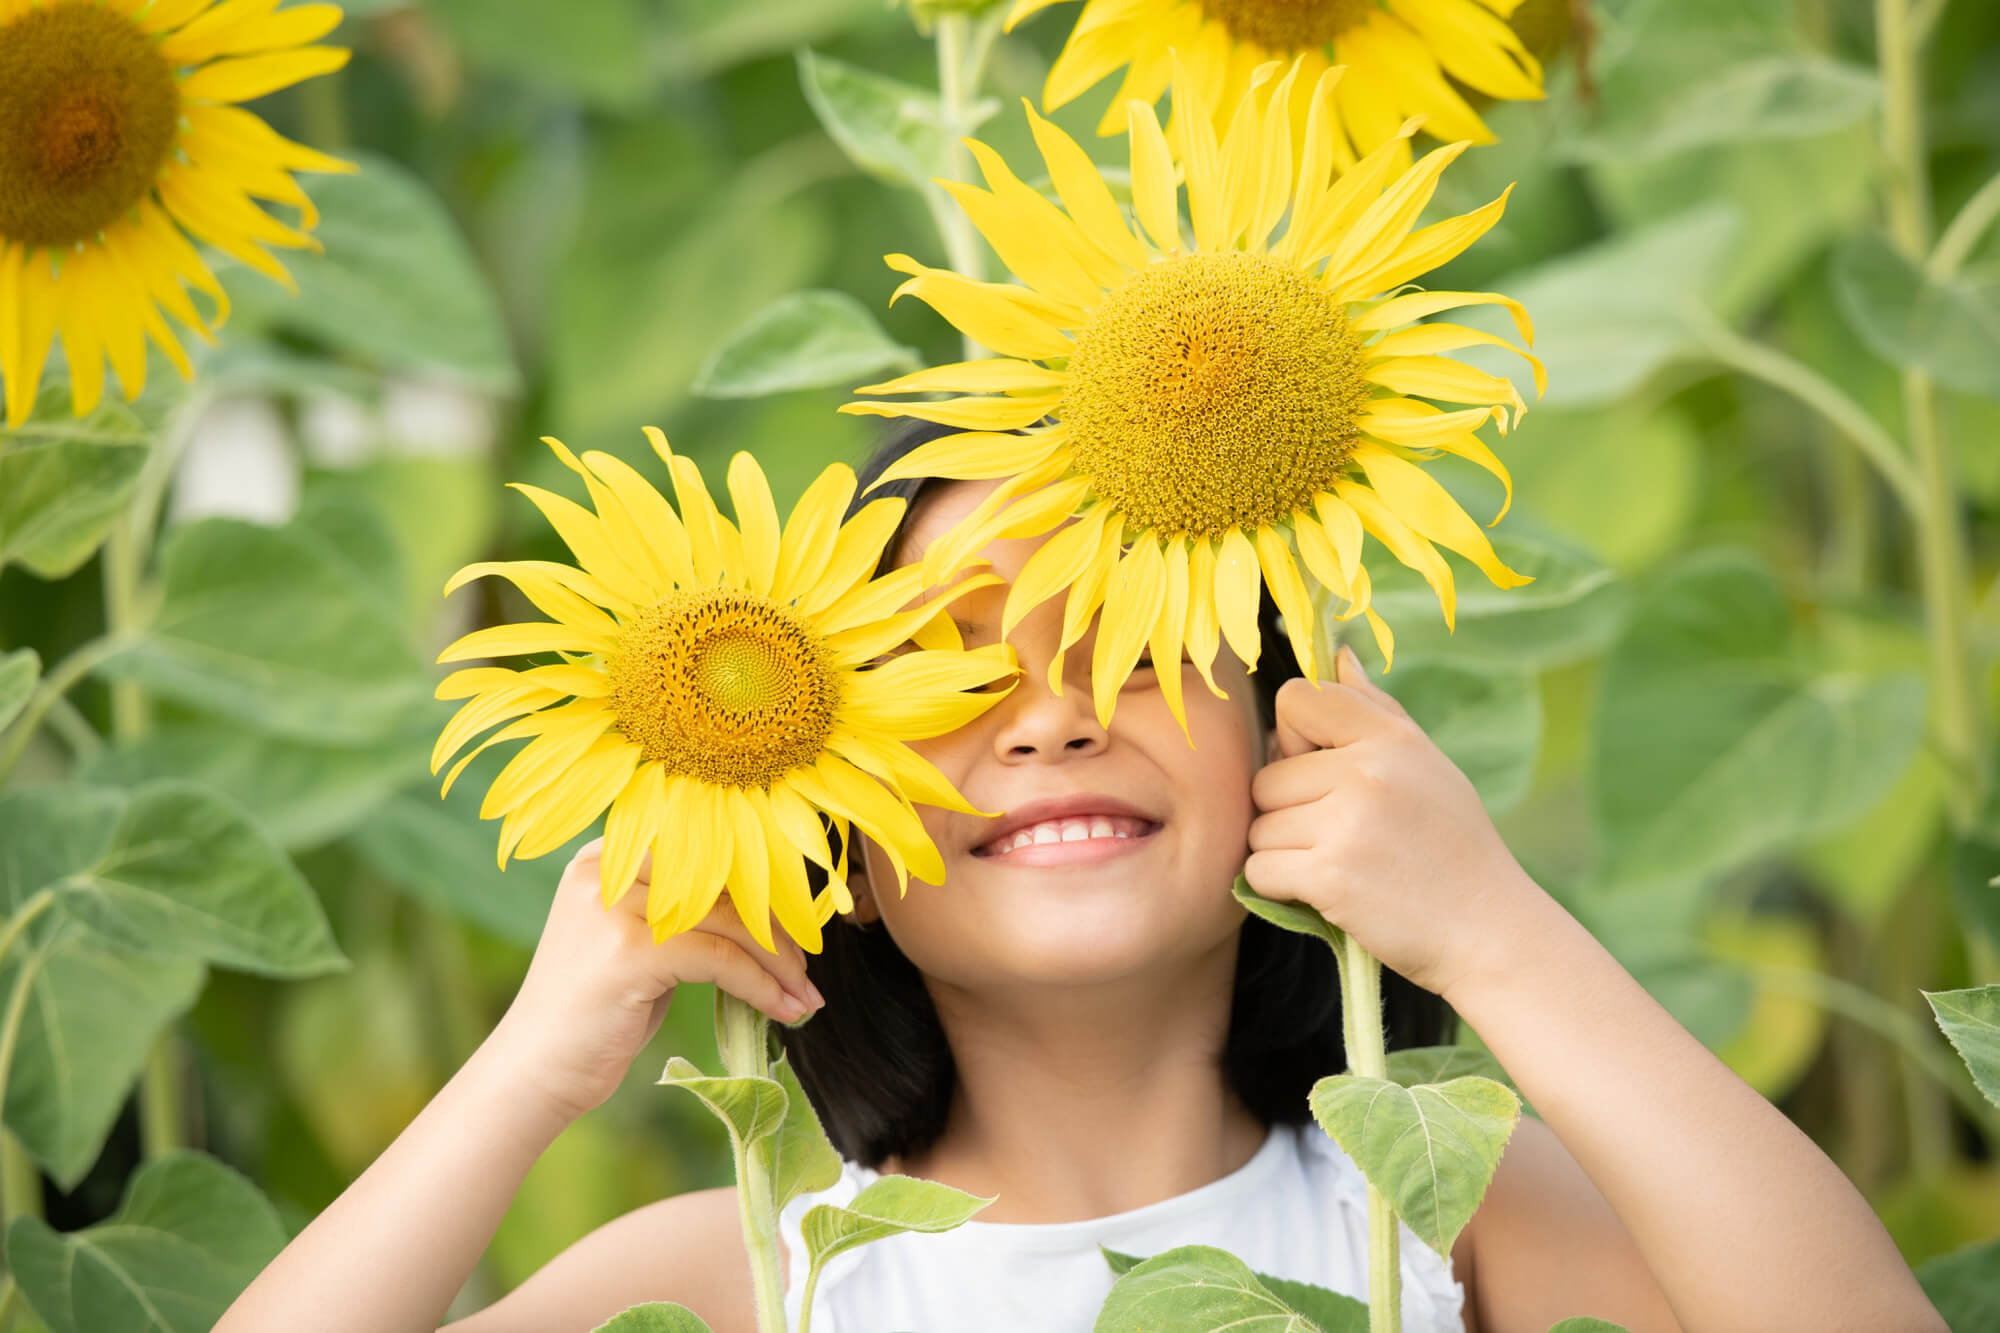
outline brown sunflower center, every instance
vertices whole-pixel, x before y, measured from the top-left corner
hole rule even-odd
[[[1199,0],[1204,13],[1222,24],[1233,38],[1279,52],[1295,52],[1322,46],[1359,24],[1378,6],[1377,0]]]
[[[122,216],[148,192],[173,146],[181,106],[174,73],[151,39],[115,8],[81,0],[30,8],[0,29],[0,237],[30,245],[65,245],[90,238]]]
[[[625,625],[617,651],[605,661],[618,729],[670,772],[725,786],[765,786],[819,757],[835,722],[839,698],[834,672],[819,640],[790,611],[762,597],[731,588],[672,594]]]
[[[1069,429],[1076,466],[1136,529],[1156,528],[1164,535],[1216,536],[1233,526],[1252,527],[1288,519],[1342,474],[1356,437],[1356,419],[1371,390],[1363,375],[1363,353],[1342,305],[1320,280],[1267,256],[1230,252],[1184,255],[1154,264],[1104,301],[1083,333],[1068,366],[1069,387],[1060,412]]]

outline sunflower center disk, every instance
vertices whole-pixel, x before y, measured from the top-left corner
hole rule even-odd
[[[0,29],[0,237],[30,245],[65,245],[92,238],[131,209],[147,193],[171,150],[181,109],[174,73],[153,43],[138,27],[111,7],[73,0],[28,10]]]
[[[716,785],[764,787],[818,757],[834,725],[839,697],[833,670],[820,643],[791,612],[761,597],[731,588],[673,594],[625,625],[617,652],[605,661],[618,730],[669,771]]]
[[[1342,474],[1357,434],[1356,417],[1372,391],[1363,376],[1363,352],[1340,302],[1315,278],[1266,256],[1232,252],[1185,255],[1154,264],[1104,301],[1083,333],[1068,366],[1069,388],[1062,407],[1077,468],[1103,497],[1123,511],[1129,530],[1158,529],[1163,536],[1215,537],[1232,527],[1255,527],[1289,519]]]
[[[1326,44],[1362,22],[1370,11],[1379,7],[1375,0],[1201,0],[1202,11],[1223,25],[1234,39],[1250,42],[1275,51],[1299,51]]]

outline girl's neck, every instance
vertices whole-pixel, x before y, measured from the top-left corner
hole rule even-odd
[[[1235,960],[1234,940],[1169,977],[1127,979],[1113,985],[1059,989],[1039,987],[998,996],[933,988],[957,1066],[957,1080],[944,1131],[930,1148],[905,1159],[889,1158],[881,1169],[934,1179],[977,1194],[1000,1196],[977,1219],[984,1222],[1045,1223],[1089,1219],[1142,1207],[1210,1183],[1243,1166],[1264,1143],[1268,1130],[1227,1086],[1222,1070]]]

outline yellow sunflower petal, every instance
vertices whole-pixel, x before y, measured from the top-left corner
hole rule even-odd
[[[1007,431],[1033,425],[1061,400],[1054,395],[1031,398],[988,398],[970,397],[910,403],[851,402],[841,406],[840,411],[847,414],[916,419],[976,431]]]
[[[1092,655],[1093,696],[1100,726],[1109,727],[1117,695],[1134,668],[1139,653],[1159,621],[1165,588],[1165,570],[1157,536],[1150,532],[1140,535],[1110,575]]]
[[[771,591],[780,552],[780,528],[774,500],[762,469],[748,452],[740,451],[731,459],[727,481],[741,531],[748,589],[760,595],[768,595]]]
[[[1097,510],[1058,530],[1031,554],[1010,586],[1003,609],[1001,632],[1003,639],[1011,637],[1020,620],[1037,606],[1075,582],[1103,544],[1105,510]]]
[[[788,517],[781,536],[779,563],[772,582],[774,595],[780,602],[793,600],[811,584],[819,580],[832,553],[841,522],[853,498],[857,482],[852,470],[841,463],[828,466],[803,492]]]
[[[1369,354],[1375,358],[1407,357],[1444,353],[1474,346],[1496,346],[1520,356],[1531,366],[1538,395],[1546,390],[1546,371],[1542,361],[1531,352],[1497,335],[1450,322],[1429,322],[1390,332],[1368,348]]]
[[[616,640],[613,635],[576,625],[546,622],[527,622],[487,627],[473,631],[456,640],[439,654],[437,661],[444,662],[486,657],[514,656],[548,652],[591,653],[605,656],[615,650]]]
[[[1219,697],[1228,697],[1213,679],[1213,663],[1220,647],[1220,629],[1215,600],[1215,576],[1216,558],[1214,545],[1206,539],[1196,539],[1189,553],[1189,596],[1185,632],[1188,654],[1211,693]]]
[[[636,876],[641,858],[666,824],[666,776],[664,767],[656,762],[639,763],[623,790],[612,802],[607,816],[600,870],[602,901],[608,907],[617,901],[631,885]]]
[[[1148,643],[1162,695],[1171,712],[1192,744],[1186,717],[1181,666],[1185,647],[1185,633],[1189,607],[1189,560],[1185,541],[1170,538],[1162,551],[1164,579],[1160,613],[1151,630]]]
[[[1500,560],[1479,525],[1468,516],[1446,489],[1422,468],[1364,441],[1357,446],[1356,454],[1376,495],[1416,533],[1460,554],[1476,565],[1498,587],[1508,589],[1534,580],[1513,570]]]
[[[981,345],[1007,356],[1037,360],[1068,355],[1073,346],[1064,329],[1082,326],[1082,312],[1052,303],[1025,289],[1005,284],[977,282],[946,270],[930,269],[903,254],[885,256],[889,268],[913,275],[896,289],[891,303],[908,294],[928,304],[955,327]]]
[[[1374,267],[1357,273],[1335,289],[1341,299],[1355,300],[1385,292],[1425,274],[1456,257],[1489,231],[1503,214],[1513,186],[1509,185],[1499,197],[1476,211],[1427,226],[1409,235],[1399,247]]]
[[[1240,528],[1231,528],[1222,537],[1216,560],[1214,599],[1223,634],[1233,651],[1246,668],[1254,669],[1260,654],[1261,640],[1257,622],[1260,603],[1260,571],[1255,550]]]
[[[1514,406],[1517,414],[1525,407],[1512,382],[1460,362],[1427,356],[1394,358],[1370,363],[1363,374],[1371,382],[1398,393],[1451,402]]]
[[[1438,598],[1448,629],[1455,627],[1455,584],[1450,568],[1428,541],[1410,529],[1400,516],[1366,486],[1344,481],[1336,484],[1337,495],[1357,513],[1368,532],[1375,536],[1402,563],[1419,573],[1430,585]]]
[[[1030,470],[1046,461],[1064,442],[1060,432],[1039,431],[1023,434],[970,431],[942,437],[915,449],[884,470],[876,485],[912,478],[947,477],[962,480],[992,479]]]
[[[308,46],[294,49],[219,60],[206,64],[181,81],[181,96],[194,101],[237,103],[253,100],[309,78],[335,71],[346,65],[350,54],[347,49],[322,46]]]
[[[1508,311],[1523,341],[1531,344],[1534,336],[1532,321],[1525,308],[1517,301],[1499,293],[1455,291],[1417,291],[1384,300],[1352,320],[1352,327],[1358,332],[1371,332],[1395,328],[1447,310],[1477,305],[1499,305]]]
[[[1031,362],[1006,358],[990,358],[936,366],[882,383],[858,387],[856,393],[887,396],[900,394],[934,392],[981,394],[1040,392],[1060,389],[1066,381],[1063,372]]]
[[[1265,526],[1255,529],[1255,548],[1258,561],[1278,607],[1295,659],[1306,678],[1317,679],[1313,639],[1314,620],[1310,595],[1280,533],[1272,527]]]
[[[1025,107],[1031,131],[1065,210],[1092,244],[1113,263],[1133,270],[1147,262],[1145,250],[1129,229],[1096,164],[1070,136],[1036,113],[1031,103]]]
[[[1143,228],[1159,251],[1172,254],[1181,250],[1177,174],[1171,152],[1151,104],[1133,100],[1127,107],[1130,142],[1130,166],[1134,210]]]
[[[776,953],[771,923],[770,898],[771,857],[766,837],[766,822],[746,789],[729,788],[723,791],[724,807],[732,833],[734,854],[728,881],[728,891],[738,915],[755,941],[766,951]]]

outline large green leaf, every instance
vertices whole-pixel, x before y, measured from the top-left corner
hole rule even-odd
[[[533,947],[545,923],[564,852],[532,862],[512,861],[506,871],[498,868],[496,854],[497,825],[477,819],[484,784],[473,779],[478,763],[443,800],[430,782],[393,796],[373,808],[349,836],[348,843],[372,869],[397,886],[448,915],[470,921],[517,944]]]
[[[150,689],[275,734],[333,743],[373,742],[400,724],[430,694],[430,678],[417,659],[392,602],[362,575],[353,558],[304,520],[277,529],[231,519],[207,519],[174,530],[164,546],[162,603],[140,636],[99,670],[138,681]]]
[[[787,1101],[785,1120],[777,1133],[764,1141],[759,1150],[766,1154],[775,1208],[780,1209],[801,1193],[820,1191],[831,1187],[841,1176],[842,1161],[836,1148],[828,1138],[787,1058],[782,1057],[773,1065],[773,1078],[785,1090]]]
[[[315,234],[325,253],[287,252],[284,262],[300,288],[296,300],[260,277],[231,281],[241,318],[269,323],[304,334],[398,372],[425,370],[452,375],[494,392],[511,392],[519,380],[498,302],[456,223],[428,187],[398,162],[368,154],[346,154],[359,168],[355,174],[312,177],[307,186],[322,215]]]
[[[1582,1316],[1567,1318],[1550,1327],[1549,1333],[1630,1333],[1624,1326],[1593,1317]]]
[[[1253,1272],[1254,1278],[1274,1296],[1297,1312],[1306,1316],[1321,1333],[1368,1333],[1368,1309],[1365,1303],[1354,1298],[1311,1283],[1277,1277],[1264,1272]],[[1140,1257],[1121,1253],[1100,1245],[1100,1250],[1115,1274],[1123,1275],[1146,1261]]]
[[[27,1150],[61,1188],[73,1189],[96,1159],[159,1033],[193,1005],[206,969],[194,958],[136,952],[107,944],[76,923],[64,921],[14,949],[0,967],[0,996],[12,997],[20,987],[22,1017],[6,1090],[5,1122]]]
[[[1390,1081],[1406,1087],[1429,1083],[1442,1083],[1459,1077],[1477,1075],[1513,1088],[1511,1079],[1489,1051],[1460,1044],[1405,1048],[1387,1052],[1386,1073]]]
[[[846,1205],[818,1204],[807,1210],[802,1219],[802,1234],[809,1252],[811,1267],[818,1269],[834,1256],[888,1236],[906,1232],[938,1233],[955,1229],[992,1202],[993,1198],[973,1195],[933,1181],[901,1175],[888,1175],[868,1184]]]
[[[133,1178],[123,1203],[110,1219],[80,1231],[62,1235],[35,1217],[17,1217],[7,1229],[6,1248],[9,1265],[34,1311],[57,1333],[204,1333],[287,1241],[274,1208],[249,1181],[225,1164],[195,1152],[174,1151],[144,1165]]]
[[[1454,628],[1447,630],[1436,594],[1417,574],[1389,558],[1371,563],[1372,604],[1396,633],[1396,675],[1406,660],[1426,658],[1477,671],[1514,671],[1559,665],[1595,654],[1615,635],[1629,598],[1626,584],[1598,559],[1557,535],[1510,530],[1489,533],[1499,558],[1535,581],[1512,589],[1499,589],[1469,565],[1455,562],[1457,596]],[[1368,662],[1380,662],[1369,636],[1351,635]],[[1322,615],[1321,628],[1329,631],[1334,622]],[[1362,623],[1358,618],[1343,624],[1350,631]],[[1388,689],[1390,676],[1379,677]]]
[[[367,745],[346,747],[309,744],[210,722],[186,722],[157,727],[138,740],[108,746],[85,761],[78,773],[80,780],[96,785],[131,787],[174,775],[196,781],[233,799],[289,851],[317,846],[348,831],[422,769],[424,752],[415,741],[391,739]]]
[[[684,1307],[673,1303],[655,1302],[629,1308],[597,1327],[592,1333],[710,1333],[710,1326],[697,1315]]]
[[[1308,1096],[1315,1118],[1375,1187],[1388,1196],[1398,1217],[1439,1254],[1449,1257],[1454,1239],[1473,1215],[1485,1193],[1519,1116],[1519,1099],[1508,1087],[1477,1075],[1407,1088],[1386,1080],[1344,1073],[1319,1080]]]
[[[728,1129],[734,1142],[751,1147],[780,1131],[788,1117],[789,1103],[785,1087],[774,1079],[751,1076],[708,1076],[682,1056],[670,1057],[659,1084],[682,1087],[698,1098]]]
[[[1969,393],[2000,399],[2000,300],[1966,280],[1936,280],[1894,249],[1884,236],[1870,232],[1853,236],[1837,251],[1833,269],[1835,291],[1847,321],[1877,355],[1899,366],[1927,371],[1941,384]]]
[[[230,803],[194,784],[168,779],[125,792],[76,786],[29,788],[0,795],[0,845],[11,852],[0,860],[0,900],[10,912],[44,889],[55,895],[55,911],[132,950],[185,955],[264,975],[295,977],[327,972],[345,965],[317,900],[279,847]]]
[[[4,731],[26,704],[40,678],[40,657],[33,649],[23,648],[0,655],[0,731]]]
[[[1924,993],[1942,1030],[1970,1069],[1976,1084],[1989,1100],[2000,1106],[2000,984],[1968,989]]]
[[[56,579],[71,573],[93,553],[130,498],[151,446],[136,417],[121,404],[99,408],[103,423],[65,435],[42,438],[26,435],[0,439],[0,567],[17,561],[43,578]]]
[[[1658,580],[1641,599],[1605,667],[1595,739],[1594,813],[1604,852],[1598,878],[1607,883],[1633,883],[1702,874],[1778,849],[1837,826],[1872,806],[1894,783],[1917,750],[1924,720],[1924,684],[1918,673],[1814,675],[1798,658],[1783,592],[1767,568],[1747,553],[1720,549],[1696,555]]]
[[[1272,1292],[1239,1258],[1215,1247],[1191,1245],[1165,1251],[1126,1271],[1112,1287],[1093,1325],[1094,1333],[1207,1333],[1224,1328],[1236,1333],[1322,1333],[1322,1327]]]
[[[1928,1261],[1916,1268],[1916,1275],[1928,1297],[1955,1333],[1968,1333],[2000,1327],[2000,1239],[1992,1239]]]
[[[916,369],[917,352],[890,339],[871,312],[852,297],[838,291],[812,290],[785,295],[759,312],[721,344],[697,374],[694,391],[712,398],[752,397],[800,389],[834,386],[848,389],[879,372]]]
[[[1536,330],[1535,350],[1547,366],[1549,387],[1541,402],[1546,406],[1575,408],[1608,404],[1629,394],[1668,364],[1699,349],[1702,335],[1701,308],[1718,293],[1724,263],[1743,230],[1738,211],[1728,202],[1711,199],[1676,214],[1494,282],[1493,287],[1518,299],[1533,313]],[[1462,359],[1514,378],[1524,394],[1533,394],[1532,382],[1517,356],[1475,349]],[[1453,319],[1515,337],[1504,314],[1473,310],[1453,314]]]
[[[1879,85],[1870,71],[1807,51],[1786,6],[1760,0],[1632,0],[1605,13],[1606,27],[1590,61],[1595,91],[1588,104],[1588,118],[1562,147],[1572,159],[1643,160],[1709,144],[1764,139],[1791,139],[1824,133],[1869,115],[1879,98]]]
[[[629,107],[645,93],[651,81],[649,66],[651,6],[638,0],[596,0],[580,6],[553,6],[542,0],[426,0],[425,8],[439,19],[468,59],[475,64],[560,93],[568,93],[611,108]]]
[[[800,82],[806,99],[828,134],[860,169],[895,184],[927,189],[948,163],[952,135],[943,125],[936,91],[900,82],[805,48],[797,56]],[[996,108],[990,101],[977,110],[962,132],[969,133]]]

